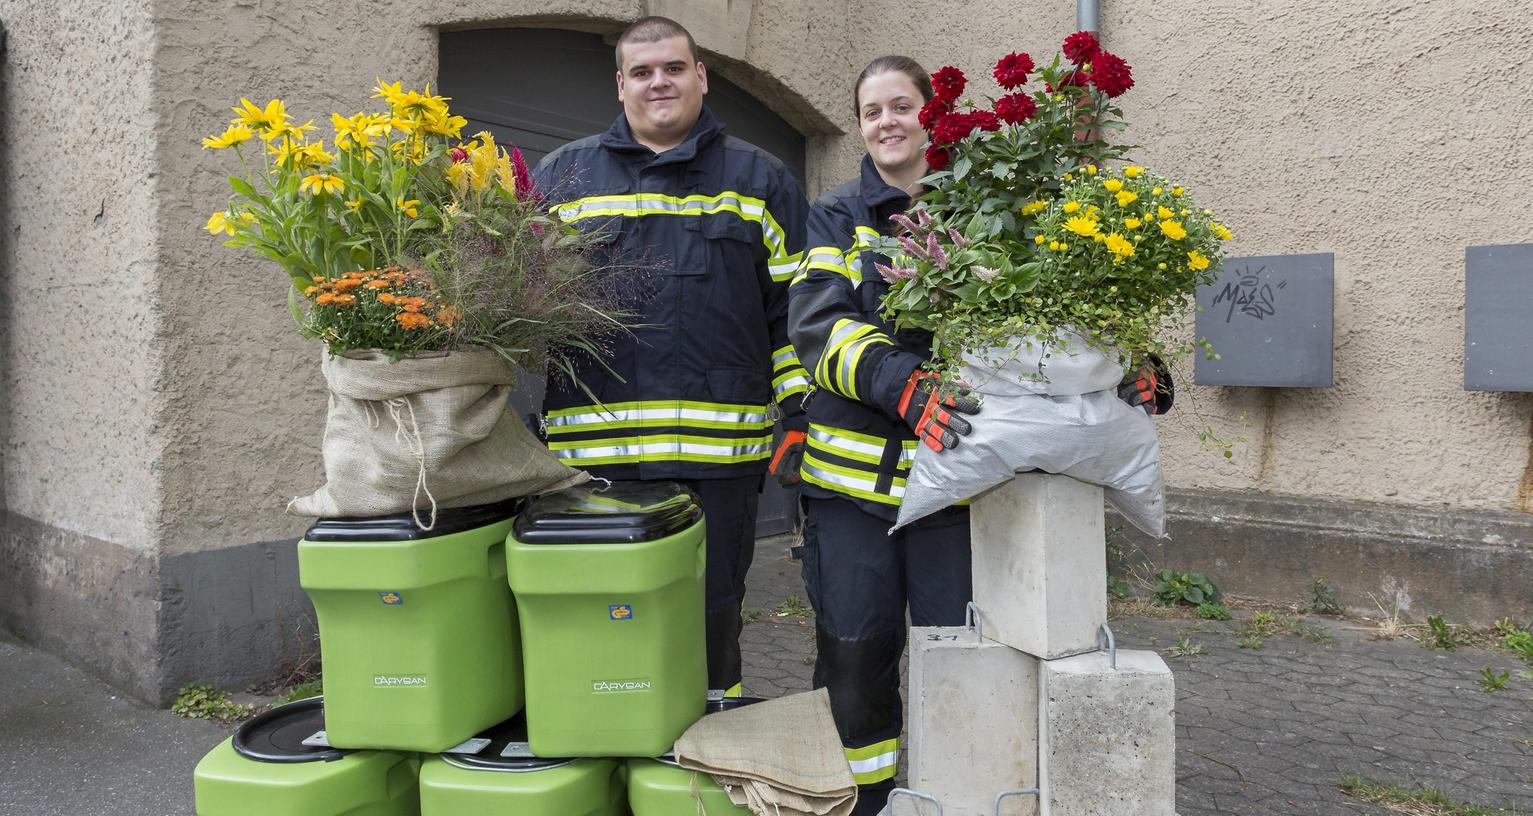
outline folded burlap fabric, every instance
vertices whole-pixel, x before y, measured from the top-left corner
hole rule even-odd
[[[857,789],[833,720],[827,690],[821,689],[706,716],[689,728],[675,744],[675,759],[681,767],[709,774],[728,790],[732,803],[746,807],[757,816],[847,816],[856,802]]]

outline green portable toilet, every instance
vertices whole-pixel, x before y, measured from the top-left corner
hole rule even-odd
[[[623,779],[625,772],[620,761],[600,758],[564,759],[534,758],[527,747],[525,723],[520,716],[484,733],[464,747],[464,751],[426,759],[420,771],[420,809],[423,816],[627,816]]]
[[[515,714],[523,704],[522,665],[516,611],[505,576],[504,544],[519,502],[440,510],[432,531],[420,531],[410,514],[368,519],[324,519],[313,525],[298,546],[300,582],[315,606],[320,634],[329,743],[340,747],[439,752]]]
[[[628,803],[633,816],[693,816],[703,811],[709,816],[750,816],[750,809],[732,804],[727,791],[708,775],[679,767],[671,753],[653,759],[635,758],[627,759],[628,781]],[[740,697],[709,701],[706,711],[710,714],[761,702],[758,698]],[[703,810],[697,809],[699,800]]]
[[[538,756],[655,757],[667,751],[682,732],[702,715],[706,697],[706,662],[704,628],[704,525],[698,499],[683,486],[664,482],[617,482],[604,486],[581,486],[536,499],[518,518],[506,550],[510,583],[518,604],[526,663],[527,719],[531,749]]]
[[[419,812],[418,772],[420,763],[416,755],[389,751],[351,751],[326,747],[311,739],[325,730],[322,698],[311,698],[273,709],[243,724],[234,736],[221,742],[200,761],[194,772],[196,816],[249,816],[253,814],[290,814],[294,816],[416,816]]]

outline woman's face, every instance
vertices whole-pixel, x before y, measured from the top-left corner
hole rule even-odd
[[[914,83],[904,72],[887,71],[866,78],[858,88],[860,128],[868,152],[879,169],[890,173],[908,169],[924,161],[923,153],[925,134],[918,121],[918,113],[925,101]]]

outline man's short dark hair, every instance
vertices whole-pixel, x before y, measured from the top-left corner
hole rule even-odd
[[[627,28],[618,39],[615,50],[615,56],[618,70],[622,71],[623,61],[623,46],[629,43],[653,43],[679,36],[685,37],[693,63],[698,62],[697,46],[691,34],[683,26],[671,19],[660,16],[647,16],[636,21]]]

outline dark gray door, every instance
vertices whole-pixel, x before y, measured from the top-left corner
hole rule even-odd
[[[595,34],[549,29],[492,29],[442,33],[440,44],[439,92],[451,98],[454,112],[469,119],[467,135],[488,129],[498,142],[519,145],[531,165],[566,142],[605,130],[622,110],[616,96],[613,48]],[[717,73],[710,73],[707,104],[729,133],[757,145],[780,159],[801,180],[805,175],[805,138],[773,112]],[[758,520],[759,536],[789,531],[796,522],[795,492],[784,491],[769,476],[763,494]],[[529,376],[512,403],[521,414],[539,410],[544,384]]]

